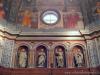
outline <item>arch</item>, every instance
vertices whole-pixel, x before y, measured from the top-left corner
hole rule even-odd
[[[78,46],[82,47],[84,51],[85,49],[85,45],[78,43],[73,44],[70,48],[70,51],[71,49],[72,51],[73,47]]]
[[[32,47],[29,43],[23,42],[19,44],[17,44],[17,45],[16,49],[17,47],[17,51],[19,47],[22,46],[27,46],[30,51],[32,48]]]
[[[47,65],[48,61],[47,63],[48,51],[47,46],[43,44],[39,44],[36,48],[35,55],[35,61],[36,67],[47,67]]]
[[[55,67],[58,68],[62,68],[66,67],[66,56],[65,49],[66,51],[65,46],[61,45],[57,45],[54,49],[54,59]]]
[[[80,44],[78,45],[79,44],[75,45],[74,45],[71,51],[73,56],[72,55],[73,66],[76,67],[84,67],[85,66],[85,62],[84,51],[84,46]]]
[[[55,49],[55,47],[60,46],[64,47],[65,51],[67,51],[67,47],[63,44],[61,43],[57,43],[53,45],[52,48],[53,49]]]
[[[38,43],[34,46],[35,51],[37,47],[41,46],[41,45],[46,47],[47,50],[49,50],[49,46],[48,46],[44,43],[40,43],[42,42]]]
[[[17,67],[22,68],[27,68],[28,66],[28,61],[29,49],[27,46],[23,45],[22,45],[18,48],[17,53]]]

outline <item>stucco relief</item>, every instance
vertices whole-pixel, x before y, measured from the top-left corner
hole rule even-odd
[[[28,65],[30,65],[30,67],[46,67],[50,68],[53,67],[57,67],[58,68],[57,66],[59,66],[57,63],[57,60],[55,54],[58,54],[56,53],[61,54],[62,54],[62,56],[64,60],[63,66],[61,66],[59,68],[62,67],[73,67],[73,64],[69,64],[69,63],[73,63],[73,62],[70,56],[73,56],[71,55],[72,53],[71,52],[72,48],[76,45],[82,46],[83,49],[84,45],[82,43],[78,43],[74,42],[73,43],[68,41],[62,41],[64,42],[60,41],[33,41],[29,42],[31,41],[27,42],[23,41],[25,42],[18,41],[20,42],[16,42],[17,47],[18,47],[22,45],[27,45],[25,46],[31,47],[30,55],[28,56],[31,56],[29,60],[28,61],[32,60],[31,61]],[[48,65],[42,65],[42,66],[36,63],[40,62],[39,61],[39,57],[37,56],[40,56],[41,53],[44,57],[45,59],[46,57],[46,62],[43,62],[46,64]],[[57,46],[58,48],[58,46],[62,48],[63,49],[60,53],[60,51],[55,49]],[[42,48],[42,45],[44,49],[45,47],[45,49],[42,50],[37,48],[41,46]],[[45,50],[46,49],[46,52]]]

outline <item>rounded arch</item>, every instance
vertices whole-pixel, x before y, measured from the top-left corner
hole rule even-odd
[[[55,47],[54,50],[55,52],[55,50],[60,48],[63,49],[61,50],[65,52],[65,50],[66,50],[64,46],[60,45],[59,45]]]
[[[19,45],[18,43],[16,49],[18,50],[19,47],[24,46],[28,47],[28,50],[31,50],[32,48],[32,46],[28,43],[20,43]]]
[[[83,54],[84,52],[84,47],[80,46],[81,45],[77,45],[73,47],[72,50],[75,48],[81,49],[80,50]]]
[[[44,46],[44,45],[39,45],[36,49],[36,50],[45,49],[43,50],[47,51],[47,47]]]
[[[20,50],[20,48],[24,48],[28,50],[29,49],[26,45],[22,45],[17,49]]]
[[[78,43],[74,43],[76,44],[73,44],[70,48],[71,51],[74,47],[79,46],[83,49],[84,52],[85,48],[85,45]]]
[[[63,44],[61,43],[57,43],[52,46],[53,51],[57,46],[62,46],[65,50],[66,51],[67,51],[67,47]]]
[[[34,46],[34,50],[38,49],[37,48],[37,47],[42,46],[46,47],[47,50],[49,50],[49,46],[48,46],[44,43],[38,43]]]

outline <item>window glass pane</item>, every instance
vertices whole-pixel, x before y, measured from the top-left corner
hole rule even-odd
[[[52,11],[53,12],[49,11],[51,12],[45,12],[43,15],[43,16],[42,20],[47,24],[55,24],[58,20],[58,16],[56,12]],[[45,13],[46,13],[46,14],[45,15]],[[56,14],[55,15],[55,13],[56,13]]]

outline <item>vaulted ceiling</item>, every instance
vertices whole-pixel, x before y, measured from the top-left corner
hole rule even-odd
[[[52,10],[52,8],[56,9],[60,9],[60,10],[65,12],[69,10],[71,8],[78,7],[78,11],[81,11],[84,18],[84,22],[87,24],[95,21],[97,16],[95,15],[94,10],[95,6],[97,1],[100,1],[98,0],[0,0],[0,2],[3,2],[4,4],[4,8],[6,12],[7,15],[6,16],[7,20],[10,21],[15,22],[16,20],[17,15],[18,17],[18,12],[21,10],[23,10],[27,8],[32,10],[33,11],[39,11],[45,9],[43,8],[48,9],[47,7],[49,7],[49,9],[51,8]]]

